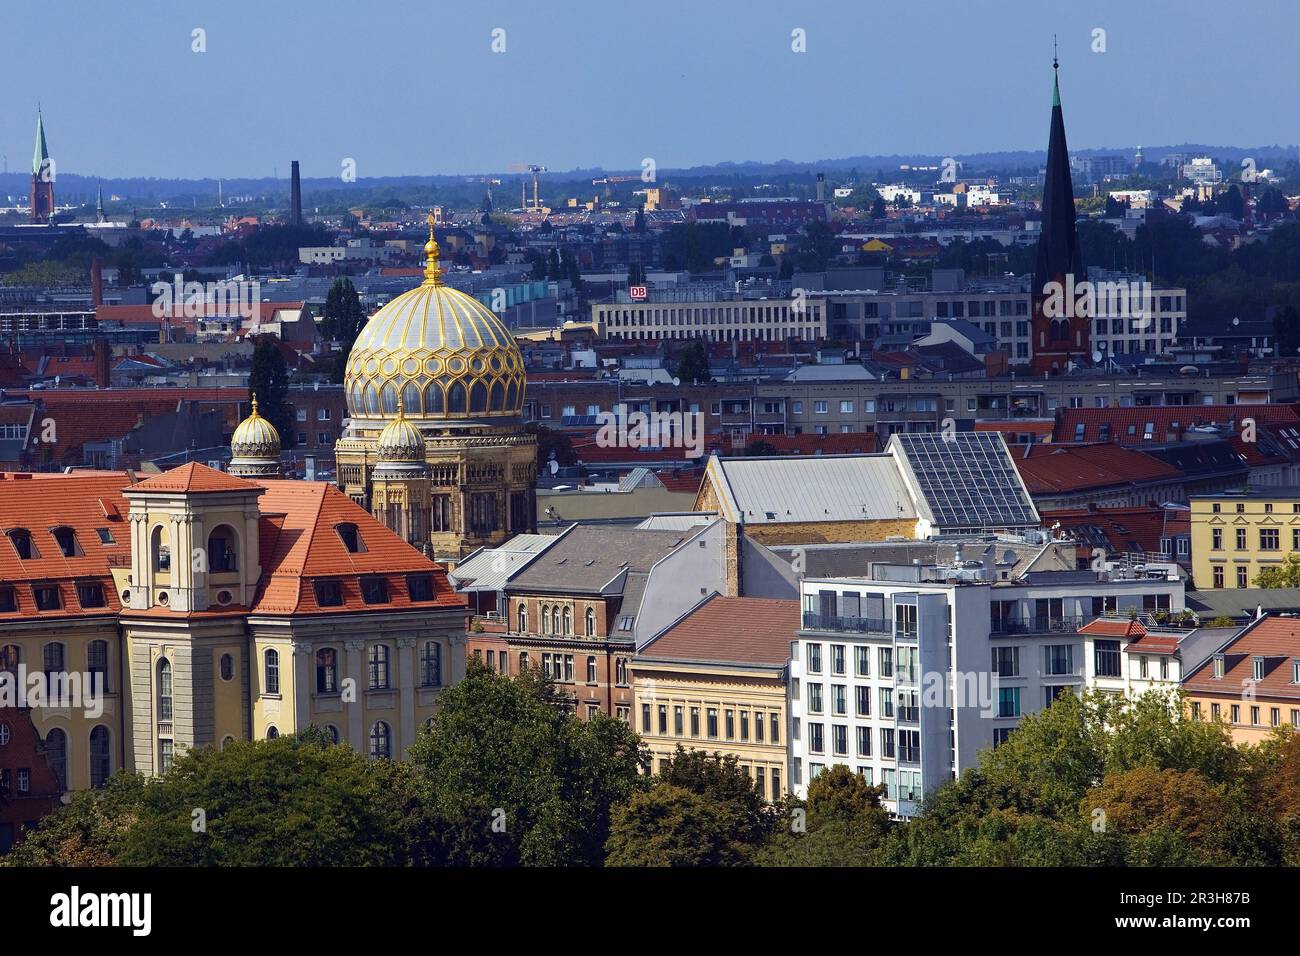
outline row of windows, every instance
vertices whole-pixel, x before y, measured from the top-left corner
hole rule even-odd
[[[1258,528],[1258,548],[1262,551],[1279,551],[1281,547],[1281,528]],[[1236,528],[1234,537],[1235,543],[1235,550],[1241,551],[1248,550],[1248,530],[1244,528]],[[1214,527],[1211,531],[1212,541],[1212,550],[1223,550],[1223,529]],[[1291,528],[1291,550],[1300,551],[1300,528]]]
[[[539,612],[541,633],[545,635],[574,636],[573,609],[568,606],[541,604]],[[517,622],[519,634],[528,633],[528,616],[526,602],[520,600],[517,610]],[[585,613],[585,637],[596,637],[596,610],[589,606]]]
[[[1241,719],[1241,704],[1230,704],[1229,723],[1236,725],[1259,727],[1266,726],[1261,723],[1261,707],[1256,704],[1249,707],[1249,724],[1243,725]],[[1282,712],[1280,707],[1269,707],[1269,727],[1276,728],[1282,725]],[[1222,720],[1222,712],[1220,703],[1211,703],[1209,710],[1209,721],[1218,722]],[[1191,705],[1192,718],[1198,720],[1205,720],[1201,702],[1193,701]],[[1300,709],[1291,708],[1289,714],[1290,724],[1293,729],[1300,729]]]
[[[95,725],[88,734],[91,787],[98,787],[105,783],[112,772],[111,732],[106,725]],[[61,791],[68,790],[68,751],[67,734],[62,729],[54,728],[48,732],[43,742],[44,755]],[[16,781],[8,779],[9,770],[0,768],[0,792],[9,792],[12,786],[16,783],[16,793],[30,792],[30,768],[18,768]],[[7,723],[0,722],[0,747],[7,746],[12,738],[11,729]]]
[[[920,730],[914,730],[877,727],[879,743],[879,759],[894,759],[908,763],[918,763],[920,759]],[[831,753],[836,756],[849,756],[849,727],[844,724],[832,724],[830,738]],[[810,754],[826,754],[825,724],[818,722],[812,722],[807,725],[807,743]],[[868,758],[873,756],[873,738],[872,727],[858,726],[854,735],[856,756]]]
[[[388,579],[380,576],[367,576],[358,578],[360,593],[365,604],[385,604],[391,601]],[[419,572],[405,575],[408,597],[413,602],[428,602],[436,599],[432,573]],[[317,604],[322,607],[342,606],[345,602],[341,579],[321,579],[312,581]]]
[[[669,736],[669,707],[672,711],[672,736],[701,738],[701,713],[704,717],[704,736],[710,739],[747,742],[751,739],[751,712],[747,709],[689,706],[689,735],[687,731],[687,705],[657,704],[653,713],[658,721],[652,723],[652,704],[641,703],[642,733]],[[766,719],[763,711],[756,709],[753,713],[753,740],[757,743],[780,744],[780,712],[769,712]],[[721,728],[726,732],[720,735],[719,716],[721,711],[724,722]]]
[[[109,693],[109,643],[104,640],[93,640],[86,645],[86,670],[99,693]],[[54,676],[67,674],[67,647],[64,643],[55,641],[42,644],[42,668],[49,686],[55,686]],[[18,644],[0,645],[0,671],[8,671],[16,678],[22,658],[22,649]]]

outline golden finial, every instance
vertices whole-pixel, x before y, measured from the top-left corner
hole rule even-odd
[[[399,393],[397,400],[397,419],[401,421],[404,417],[404,405],[402,396]]]
[[[258,402],[255,391],[251,399],[251,412],[250,417],[255,418],[259,417],[258,408]]]
[[[435,214],[431,210],[427,218],[429,228],[429,238],[424,247],[426,258],[426,263],[424,285],[441,285],[441,271],[439,265],[439,247],[434,235],[434,228],[436,221]]]

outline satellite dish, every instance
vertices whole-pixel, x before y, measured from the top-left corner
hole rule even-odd
[[[553,476],[557,474],[559,469],[558,462],[552,457],[548,462],[550,474]]]
[[[1099,364],[1103,359],[1103,354],[1099,351],[1094,351],[1092,354],[1092,360],[1095,364]]]
[[[681,382],[680,378],[673,376],[672,383],[675,387],[680,386]]]

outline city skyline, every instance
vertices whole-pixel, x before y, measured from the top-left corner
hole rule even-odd
[[[891,8],[861,9],[842,3],[802,12],[756,2],[741,20],[733,12],[667,3],[644,14],[579,3],[562,25],[519,3],[472,11],[397,3],[353,22],[336,2],[311,18],[240,2],[198,11],[148,4],[149,14],[119,23],[92,12],[88,28],[65,38],[60,58],[78,63],[78,70],[51,69],[44,49],[17,47],[0,69],[14,106],[0,121],[0,150],[11,173],[24,169],[38,101],[50,120],[51,151],[63,172],[99,177],[238,178],[287,177],[288,157],[301,157],[304,178],[331,178],[351,158],[358,178],[498,172],[517,164],[541,163],[553,170],[637,169],[647,157],[666,170],[730,162],[814,162],[861,155],[949,155],[1041,149],[1054,34],[1060,49],[1062,94],[1076,148],[1130,149],[1156,143],[1289,144],[1300,123],[1296,108],[1262,94],[1295,87],[1300,71],[1283,46],[1297,13],[1252,5],[1284,28],[1245,33],[1211,29],[1210,13],[1162,4],[1136,9],[1105,2],[1080,12],[1064,4],[912,4],[903,20]],[[1236,83],[1201,83],[1208,58],[1251,65]],[[145,105],[136,117],[96,108],[93,88]],[[39,11],[19,9],[10,15],[17,35],[37,32]],[[590,45],[580,23],[600,24],[609,41]],[[922,34],[913,44],[885,41],[893,29]],[[687,24],[666,35],[655,24]]]

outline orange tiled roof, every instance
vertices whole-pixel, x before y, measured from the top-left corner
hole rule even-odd
[[[1122,620],[1098,618],[1078,628],[1078,633],[1082,633],[1104,637],[1115,637],[1136,640],[1147,634],[1145,627],[1136,619]]]
[[[25,561],[8,538],[0,538],[0,587],[12,587],[17,609],[0,613],[0,621],[109,616],[121,610],[109,564],[129,559],[130,544],[126,502],[120,491],[128,482],[126,475],[116,472],[82,472],[71,474],[0,473],[0,531],[28,530],[36,553]],[[33,583],[58,587],[60,608],[54,610],[38,610],[32,588]],[[61,526],[72,527],[81,556],[65,557],[50,529]],[[101,584],[105,606],[100,608],[82,608],[77,590],[77,584]],[[102,541],[98,529],[106,529],[110,542]]]
[[[140,482],[131,487],[131,491],[198,493],[244,491],[256,487],[253,483],[197,462],[191,462]]]

